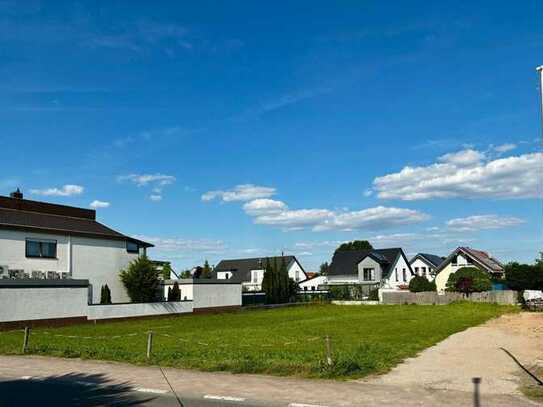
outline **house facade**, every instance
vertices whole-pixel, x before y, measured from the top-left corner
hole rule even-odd
[[[302,266],[295,256],[276,256],[274,257],[248,258],[242,259],[221,260],[213,270],[213,277],[220,280],[231,280],[242,283],[244,291],[260,291],[262,288],[262,283],[267,262],[280,266],[284,260],[289,277],[298,283],[299,282],[308,278]]]
[[[360,284],[377,285],[382,288],[398,289],[409,284],[409,282],[414,275],[406,256],[401,248],[391,248],[389,249],[359,250],[349,251],[341,251],[334,254],[327,277],[329,285],[354,284]]]
[[[426,253],[418,253],[409,262],[412,269],[415,275],[426,277],[429,281],[433,281],[435,277],[435,271],[441,264],[445,258],[439,256]]]
[[[450,275],[454,273],[459,269],[465,267],[475,267],[490,274],[493,277],[499,278],[504,276],[504,269],[502,264],[497,260],[493,258],[486,252],[466,247],[459,247],[451,253],[436,270],[436,275],[435,279],[437,291],[441,293],[445,291],[447,281]]]
[[[100,286],[107,284],[110,288],[113,302],[127,302],[129,299],[119,277],[120,270],[126,267],[129,262],[146,253],[146,249],[153,245],[119,233],[96,221],[96,214],[94,210],[72,207],[23,199],[22,193],[17,192],[8,197],[0,196],[0,278],[41,279],[88,279],[91,286],[89,293],[89,303],[96,303],[100,301]]]

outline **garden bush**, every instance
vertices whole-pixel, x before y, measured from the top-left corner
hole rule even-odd
[[[129,263],[126,269],[122,270],[120,274],[120,278],[126,289],[131,301],[136,303],[151,302],[155,301],[159,284],[159,280],[158,277],[159,273],[154,265],[146,256],[142,256]]]
[[[486,272],[482,271],[475,267],[463,267],[460,268],[449,276],[446,286],[446,291],[462,292],[466,294],[477,292],[490,291],[492,288],[490,277]]]
[[[434,281],[430,282],[426,277],[422,276],[415,276],[410,280],[409,287],[409,291],[412,292],[426,292],[431,291],[435,292],[436,290],[436,285]]]

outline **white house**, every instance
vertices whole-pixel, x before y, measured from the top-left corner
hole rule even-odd
[[[396,289],[402,286],[407,286],[414,274],[404,253],[401,248],[392,248],[388,249],[361,250],[345,251],[340,251],[334,254],[327,276],[328,281],[328,285],[359,284],[377,285],[382,288],[387,288]]]
[[[110,287],[113,302],[127,302],[129,299],[119,278],[119,273],[129,262],[146,253],[146,249],[153,245],[122,234],[96,221],[96,212],[92,210],[23,199],[23,194],[18,191],[8,197],[0,196],[0,267],[4,272],[0,278],[59,278],[88,279],[91,286],[89,301],[93,303],[99,302],[101,286],[106,284]]]
[[[503,265],[498,261],[485,252],[467,247],[459,247],[451,253],[436,270],[436,275],[435,279],[437,291],[440,293],[444,292],[449,276],[454,273],[459,269],[463,267],[475,267],[490,274],[493,277],[502,277],[504,273]]]
[[[284,261],[290,278],[297,282],[308,279],[303,268],[295,256],[277,256],[273,257],[267,257],[240,259],[221,260],[214,269],[213,274],[216,279],[230,279],[241,282],[245,291],[260,291],[267,262],[275,264],[279,267]]]
[[[320,287],[326,286],[328,281],[326,276],[319,275],[315,275],[315,276],[309,278],[298,283],[299,289],[301,291],[316,291],[320,289]]]
[[[433,281],[435,276],[435,271],[437,267],[439,267],[445,258],[435,255],[424,253],[419,253],[410,260],[410,265],[415,275],[422,276],[426,277],[429,281]]]

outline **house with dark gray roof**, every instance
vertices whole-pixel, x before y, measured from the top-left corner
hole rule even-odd
[[[290,278],[297,282],[308,279],[305,270],[295,256],[290,255],[286,256],[261,257],[249,258],[221,260],[215,267],[213,271],[213,277],[222,280],[230,280],[242,283],[244,290],[249,291],[260,291],[265,269],[268,262],[279,267],[284,261]]]
[[[409,264],[407,257],[401,248],[390,248],[386,249],[361,250],[345,251],[339,251],[334,254],[327,276],[329,285],[356,284],[366,284],[375,285],[384,288],[399,288],[408,285],[410,280],[414,274]]]
[[[0,196],[0,278],[26,278],[30,279],[59,278],[86,279],[91,285],[90,301],[99,303],[101,286],[107,284],[111,291],[113,302],[125,302],[129,299],[119,279],[119,272],[140,255],[146,254],[146,250],[153,245],[110,228],[97,221],[95,210],[55,204],[24,199],[22,193],[18,190],[8,197]]]
[[[464,267],[475,267],[487,273],[494,278],[499,278],[504,276],[504,268],[502,264],[485,251],[475,249],[468,247],[458,247],[437,267],[435,271],[436,275],[435,279],[437,291],[442,292],[445,290],[448,279],[451,274]]]
[[[435,275],[435,271],[441,264],[446,258],[441,256],[425,253],[417,253],[410,261],[410,265],[415,275],[422,276],[426,277],[429,281],[433,281]]]

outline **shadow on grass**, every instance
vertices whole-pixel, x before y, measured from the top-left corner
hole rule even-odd
[[[76,374],[71,374],[41,378],[20,379],[4,381],[0,381],[0,406],[8,405],[19,406],[35,405],[44,406],[68,406],[73,405],[96,406],[131,406],[142,405],[154,398],[148,398],[138,397],[130,385],[123,383],[109,383],[104,374]]]

